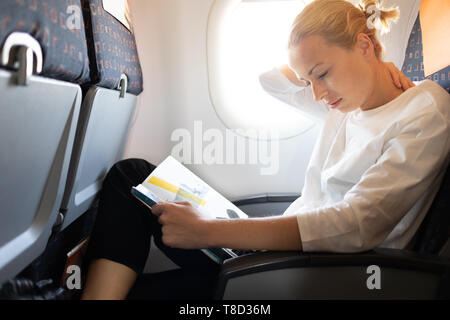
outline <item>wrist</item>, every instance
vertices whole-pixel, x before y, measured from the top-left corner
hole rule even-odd
[[[205,248],[210,248],[219,247],[217,237],[218,233],[219,235],[220,226],[217,225],[224,221],[222,221],[218,219],[213,219],[209,220],[205,220],[203,224],[203,230],[202,235],[203,233],[204,237]]]

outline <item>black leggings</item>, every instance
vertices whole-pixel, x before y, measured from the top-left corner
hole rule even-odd
[[[191,250],[172,248],[165,245],[161,239],[161,226],[150,210],[130,194],[131,187],[140,184],[156,167],[142,159],[128,159],[117,162],[110,170],[105,178],[101,192],[98,211],[93,231],[90,238],[87,255],[88,261],[103,258],[125,265],[134,270],[139,275],[135,285],[127,298],[170,299],[207,299],[211,297],[214,286],[220,267],[199,250]],[[151,274],[142,274],[150,249],[150,241],[152,236],[157,247],[181,269]]]

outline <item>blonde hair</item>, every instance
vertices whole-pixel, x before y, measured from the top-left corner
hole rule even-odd
[[[302,12],[295,19],[292,26],[288,47],[291,48],[296,46],[305,37],[311,35],[319,35],[323,37],[330,43],[346,49],[351,49],[355,45],[358,33],[365,33],[371,40],[374,46],[376,57],[381,60],[383,52],[383,47],[381,43],[378,39],[378,34],[379,29],[389,30],[389,26],[388,21],[392,19],[396,20],[399,16],[399,12],[398,8],[385,9],[381,8],[378,0],[361,0],[357,7],[345,0],[315,0],[304,8]]]

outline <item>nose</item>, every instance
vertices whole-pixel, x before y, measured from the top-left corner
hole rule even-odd
[[[317,101],[322,100],[322,98],[328,94],[328,92],[325,86],[322,85],[317,83],[311,83],[314,100]]]

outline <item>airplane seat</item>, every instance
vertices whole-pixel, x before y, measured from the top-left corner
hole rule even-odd
[[[450,164],[448,166],[439,191],[434,200],[432,206],[423,221],[417,233],[413,251],[423,254],[431,254],[443,256],[450,260],[450,217],[448,213],[450,212],[450,199],[448,196],[450,193]]]
[[[450,65],[432,74],[425,77],[423,53],[423,49],[422,32],[420,20],[420,15],[418,15],[411,32],[407,48],[406,47],[405,58],[402,68],[402,72],[412,81],[421,81],[427,79],[437,82],[440,85],[450,93]]]
[[[263,217],[268,216],[281,215],[288,208],[291,203],[301,196],[301,194],[295,193],[269,193],[265,194],[260,194],[248,196],[234,199],[231,201],[250,217]]]
[[[82,98],[82,91],[80,86],[89,81],[90,75],[86,41],[81,14],[81,4],[79,0],[59,0],[31,1],[1,0],[0,5],[0,46],[1,51],[0,74],[0,91],[2,95],[0,102],[0,169],[2,176],[0,183],[0,284],[16,275],[44,251],[57,217],[63,195]]]
[[[447,248],[450,244],[448,240],[450,236],[450,221],[447,213],[450,207],[448,199],[445,194],[449,195],[450,187],[450,169],[447,168],[438,194],[437,194],[431,207],[416,235],[417,239],[413,251],[426,254],[439,254],[439,250]],[[407,77],[413,81],[420,81],[428,79],[436,82],[450,93],[450,65],[426,77],[425,78],[422,33],[420,14],[418,14],[411,33],[405,54],[405,58],[402,70]],[[445,256],[450,257],[450,255]]]
[[[449,194],[450,190],[450,165],[447,165],[439,190],[428,212],[414,238],[412,247],[404,250],[379,248],[366,252],[355,254],[315,253],[303,253],[295,251],[277,252],[259,252],[227,260],[222,267],[215,292],[215,299],[431,299],[450,299],[450,218],[448,214],[450,210]],[[421,42],[420,16],[419,15],[411,33],[402,70],[413,81],[425,80]],[[447,67],[426,78],[437,82],[449,92],[450,83],[448,76],[450,71]],[[264,212],[264,203],[259,196],[254,202],[251,198],[238,200],[237,205],[243,204],[248,205],[257,204]],[[380,277],[378,284],[375,277],[377,272]]]
[[[92,82],[83,88],[86,93],[82,103],[79,123],[67,181],[67,187],[64,194],[61,211],[64,217],[60,227],[61,231],[69,225],[94,205],[103,180],[111,166],[116,162],[122,159],[136,104],[137,97],[142,91],[142,73],[137,51],[135,39],[133,33],[118,20],[103,8],[102,0],[81,0],[85,25]]]

